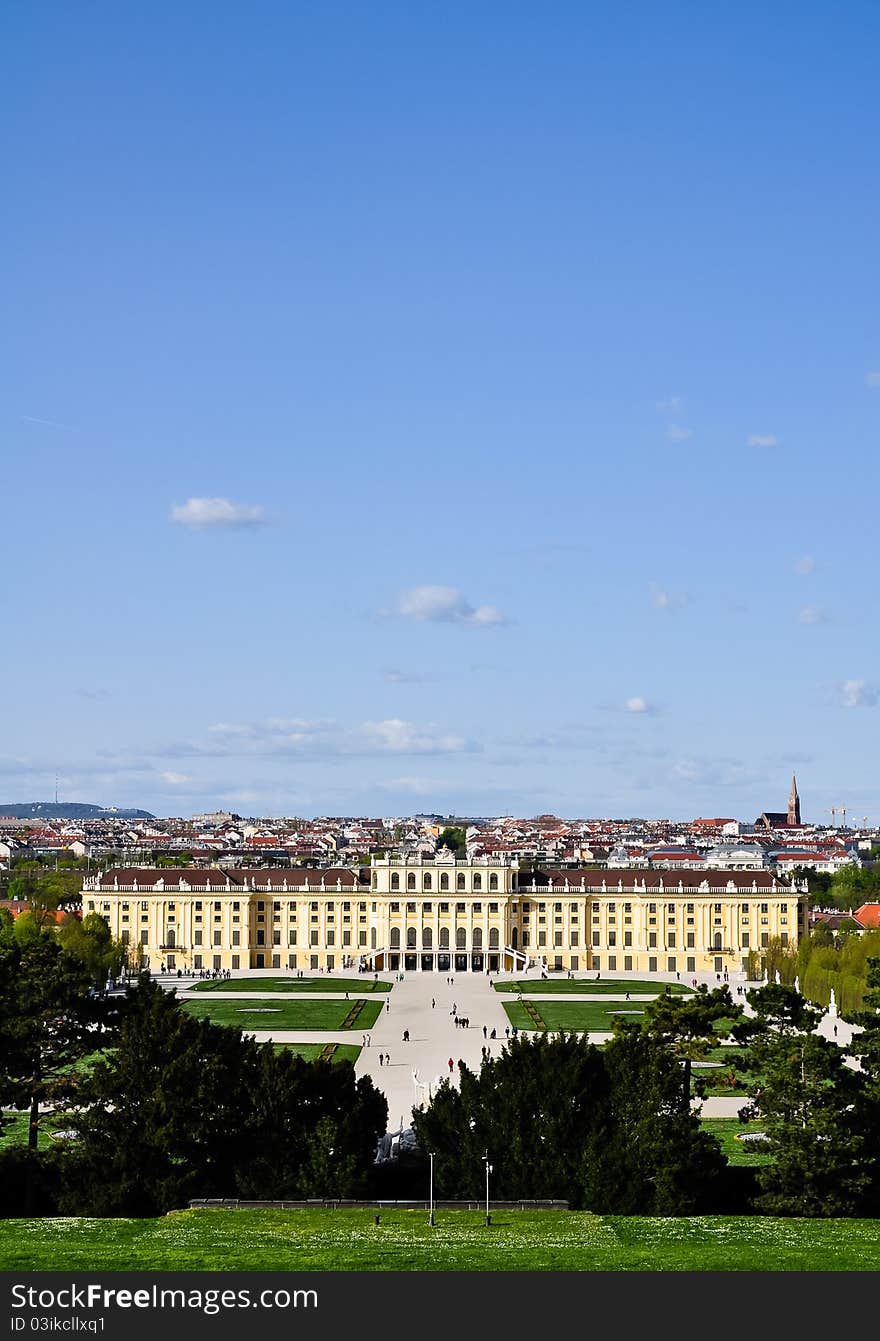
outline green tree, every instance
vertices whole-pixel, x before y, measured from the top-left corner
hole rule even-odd
[[[733,1032],[748,1045],[739,1069],[751,1077],[751,1101],[740,1112],[744,1119],[759,1119],[767,1135],[772,1162],[759,1170],[757,1207],[771,1214],[809,1216],[851,1215],[860,1213],[871,1182],[870,1153],[866,1144],[861,1100],[865,1079],[846,1065],[841,1049],[814,1032],[822,1014],[791,987],[780,984],[750,992],[747,997],[755,1015],[738,1023]]]
[[[715,989],[710,993],[704,984],[692,995],[662,994],[646,1006],[640,1028],[670,1048],[682,1068],[681,1107],[690,1109],[692,1084],[692,1062],[704,1060],[708,1052],[718,1041],[715,1025],[724,1020],[734,1021],[742,1015],[742,1007],[734,1003],[726,986]],[[616,1022],[618,1030],[622,1025]]]
[[[262,1047],[257,1059],[249,1114],[236,1163],[236,1181],[239,1194],[247,1198],[312,1197],[354,1197],[366,1192],[378,1139],[386,1131],[388,1110],[385,1097],[376,1090],[369,1076],[357,1079],[350,1063],[309,1062],[286,1050],[276,1051],[271,1045]]]
[[[24,1171],[25,1190],[24,1211],[30,1215],[39,1174],[37,1150],[41,1113],[48,1108],[77,1102],[83,1078],[76,1066],[84,1057],[113,1037],[107,1005],[91,996],[89,974],[82,962],[67,954],[54,934],[40,930],[35,918],[30,927],[21,925],[31,915],[23,914],[13,929],[5,925],[0,932],[0,1105],[29,1110],[28,1137]]]
[[[466,830],[459,826],[448,826],[442,830],[437,839],[437,848],[446,847],[458,857],[463,858],[466,854]]]
[[[155,1215],[185,1204],[192,1197],[236,1196],[235,1174],[258,1071],[259,1046],[236,1029],[195,1019],[181,1011],[175,998],[144,976],[128,993],[115,1050],[96,1064],[84,1086],[83,1109],[72,1122],[79,1134],[67,1156],[63,1209],[100,1215]]]
[[[421,1150],[435,1153],[435,1178],[442,1195],[476,1197],[483,1191],[484,1156],[492,1160],[495,1194],[507,1198],[566,1198],[573,1207],[620,1214],[676,1214],[711,1205],[713,1182],[725,1165],[717,1141],[702,1131],[697,1116],[681,1106],[681,1069],[667,1044],[629,1024],[602,1051],[578,1035],[519,1037],[476,1073],[460,1065],[460,1089],[443,1084],[428,1106],[414,1111],[413,1124]]]

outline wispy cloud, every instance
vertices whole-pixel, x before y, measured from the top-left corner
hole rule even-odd
[[[389,669],[383,672],[383,678],[387,683],[396,684],[421,685],[427,682],[429,677],[424,674],[396,669]]]
[[[332,720],[271,718],[261,722],[222,722],[211,725],[203,739],[169,745],[155,752],[167,758],[218,757],[300,757],[326,760],[350,756],[449,754],[478,751],[481,746],[459,734],[439,730],[431,724],[422,726],[397,718],[363,722],[357,726],[346,726]]]
[[[403,592],[391,613],[407,619],[455,624],[475,628],[483,628],[508,623],[508,618],[492,605],[473,606],[457,588],[437,585],[421,585]]]
[[[866,386],[871,389],[880,389],[880,370],[873,370],[866,373]]]
[[[163,782],[170,786],[181,786],[187,784],[192,780],[190,776],[185,774],[173,771],[163,771],[160,775]]]
[[[634,714],[652,714],[655,710],[652,705],[643,697],[639,695],[635,695],[626,699],[624,706],[627,713]]]
[[[812,556],[804,555],[797,559],[793,565],[793,570],[797,575],[804,576],[811,575],[815,568],[815,561]]]
[[[747,446],[757,448],[773,448],[779,445],[779,440],[774,434],[750,434],[747,438]]]
[[[828,623],[830,620],[828,613],[819,606],[809,605],[802,608],[798,615],[798,622],[805,625],[818,625]]]
[[[172,505],[170,512],[170,521],[195,529],[224,528],[245,528],[265,525],[267,518],[261,505],[236,503],[224,497],[193,497],[181,505]]]
[[[20,416],[22,422],[43,426],[70,432],[79,432],[75,427],[64,423],[47,419],[26,415]]]
[[[682,442],[690,439],[693,435],[693,430],[688,427],[675,423],[670,423],[666,426],[665,435],[668,440],[675,442]]]
[[[94,701],[104,701],[112,697],[111,692],[105,688],[97,687],[92,688],[84,687],[79,687],[73,691],[78,697]]]
[[[871,707],[876,706],[879,694],[876,687],[861,679],[852,679],[843,682],[840,686],[840,701],[845,708]]]
[[[655,608],[666,610],[681,608],[688,604],[690,599],[686,593],[673,593],[661,586],[653,584],[651,588],[651,601]]]
[[[660,413],[667,415],[677,415],[683,407],[683,398],[677,394],[673,394],[665,397],[655,402],[655,409]]]

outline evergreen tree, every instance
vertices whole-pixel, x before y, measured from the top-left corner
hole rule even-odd
[[[747,994],[756,1015],[740,1023],[734,1031],[748,1046],[740,1067],[751,1079],[752,1099],[740,1112],[743,1119],[758,1118],[767,1135],[772,1162],[759,1170],[757,1207],[771,1214],[810,1216],[836,1216],[860,1214],[871,1182],[871,1153],[865,1139],[863,1095],[865,1078],[845,1065],[845,1056],[837,1046],[814,1032],[823,1012],[810,1006],[798,992],[784,985],[771,985]]]
[[[701,985],[695,994],[679,995],[666,992],[647,1005],[641,1027],[646,1032],[669,1047],[682,1066],[681,1107],[690,1109],[692,1063],[704,1059],[709,1051],[718,1041],[715,1025],[724,1020],[735,1021],[743,1014],[742,1007],[733,1003],[728,987],[716,988],[710,993],[705,985]],[[622,1022],[616,1022],[618,1030],[622,1027]]]

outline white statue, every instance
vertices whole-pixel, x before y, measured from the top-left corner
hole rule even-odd
[[[834,989],[832,987],[830,995],[830,1000],[828,1010],[829,1015],[833,1017],[837,1017],[837,1008],[836,997]]]
[[[778,967],[775,972],[775,981],[776,985],[780,985],[781,981],[780,970],[779,972]]]
[[[800,989],[799,984],[799,978],[797,975],[794,980],[794,990],[799,993]]]

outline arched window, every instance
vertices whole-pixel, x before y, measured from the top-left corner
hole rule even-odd
[[[433,945],[432,929],[429,927],[424,927],[422,933],[422,945],[424,950],[431,950]]]
[[[722,949],[722,935],[719,931],[714,934],[714,947],[717,951]]]
[[[458,928],[456,931],[456,949],[463,950],[466,948],[466,928]]]
[[[478,951],[482,949],[483,941],[483,936],[482,929],[478,927],[473,929],[472,938],[472,948]]]
[[[409,949],[416,949],[417,935],[415,928],[408,928],[406,933],[407,947]]]
[[[482,888],[482,883],[480,874],[475,874],[473,878],[473,891],[480,891]]]
[[[516,926],[514,926],[511,931],[511,944],[513,949],[518,949],[518,930]]]
[[[175,938],[175,929],[168,929],[165,940],[167,948],[174,948],[176,943]]]
[[[440,949],[448,950],[450,941],[449,933],[449,929],[445,927],[440,929],[439,936],[439,943]]]
[[[489,931],[489,949],[499,949],[499,933],[498,928],[491,928]]]
[[[423,889],[429,892],[432,888],[432,878],[430,873],[425,873],[423,879]]]
[[[524,949],[528,947],[530,942],[530,934],[528,929],[524,929],[522,933],[522,948]]]
[[[373,890],[376,890],[378,886],[378,873],[374,870],[372,874],[371,886]]]
[[[400,878],[398,873],[392,873],[390,886],[392,890],[399,890],[400,886]]]
[[[498,877],[496,873],[492,873],[489,877],[489,891],[498,891]]]
[[[390,932],[390,948],[394,950],[399,950],[400,946],[400,929],[396,927],[393,927]]]
[[[407,890],[415,890],[416,886],[416,878],[414,873],[408,873],[407,878]]]
[[[458,873],[456,879],[456,889],[459,891],[464,891],[466,886],[465,885],[465,877],[463,873]]]
[[[440,889],[446,892],[449,888],[449,878],[448,873],[443,872],[440,876]]]
[[[375,950],[377,947],[377,932],[375,927],[371,928],[370,939],[371,949]]]

